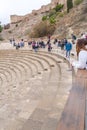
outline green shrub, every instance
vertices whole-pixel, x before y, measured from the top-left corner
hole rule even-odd
[[[55,8],[56,13],[57,12],[61,11],[61,9],[62,9],[64,5],[62,4],[58,4]]]
[[[76,5],[78,5],[82,2],[84,1],[82,0],[75,0],[74,3]]]
[[[2,32],[3,28],[0,24],[0,34]]]
[[[50,24],[55,24],[56,22],[56,17],[60,14],[59,18],[60,17],[63,17],[64,14],[62,12],[60,15],[61,10],[62,10],[64,5],[62,4],[57,4],[55,8],[54,9],[50,9],[49,14],[47,14],[47,15],[42,17],[42,21],[48,20]]]
[[[51,16],[49,20],[51,24],[55,24],[56,22],[56,20],[54,16]]]
[[[42,22],[43,21],[47,20],[47,16],[43,16],[42,18]]]

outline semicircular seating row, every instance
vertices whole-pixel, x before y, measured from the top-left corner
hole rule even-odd
[[[68,67],[68,65],[64,59],[64,58],[61,59],[58,55],[50,53],[42,52],[35,53],[31,51],[26,50],[6,50],[4,51],[0,51],[0,123],[0,129],[7,130],[56,130],[57,126],[59,120],[65,104],[68,97],[71,86],[72,75],[70,71],[67,71]]]

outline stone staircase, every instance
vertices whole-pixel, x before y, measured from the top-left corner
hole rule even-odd
[[[72,82],[72,72],[68,70],[69,63],[64,57],[57,54],[52,53],[48,53],[45,51],[40,51],[36,53],[30,50],[1,50],[0,53],[0,130],[56,130],[60,117],[68,97]]]

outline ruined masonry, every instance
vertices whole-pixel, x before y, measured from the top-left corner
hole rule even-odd
[[[50,9],[54,8],[57,3],[60,3],[65,5],[65,9],[66,7],[66,0],[52,0],[50,1],[52,2],[47,5],[45,5],[41,6],[41,8],[37,10],[32,10],[32,12],[31,13],[24,16],[12,15],[10,16],[11,22],[12,24],[17,23],[18,23],[24,20],[28,21],[33,18],[36,17],[45,15],[48,11],[49,12]]]

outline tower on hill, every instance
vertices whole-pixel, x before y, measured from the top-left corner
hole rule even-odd
[[[57,4],[57,3],[66,5],[67,0],[51,0],[51,3]]]

